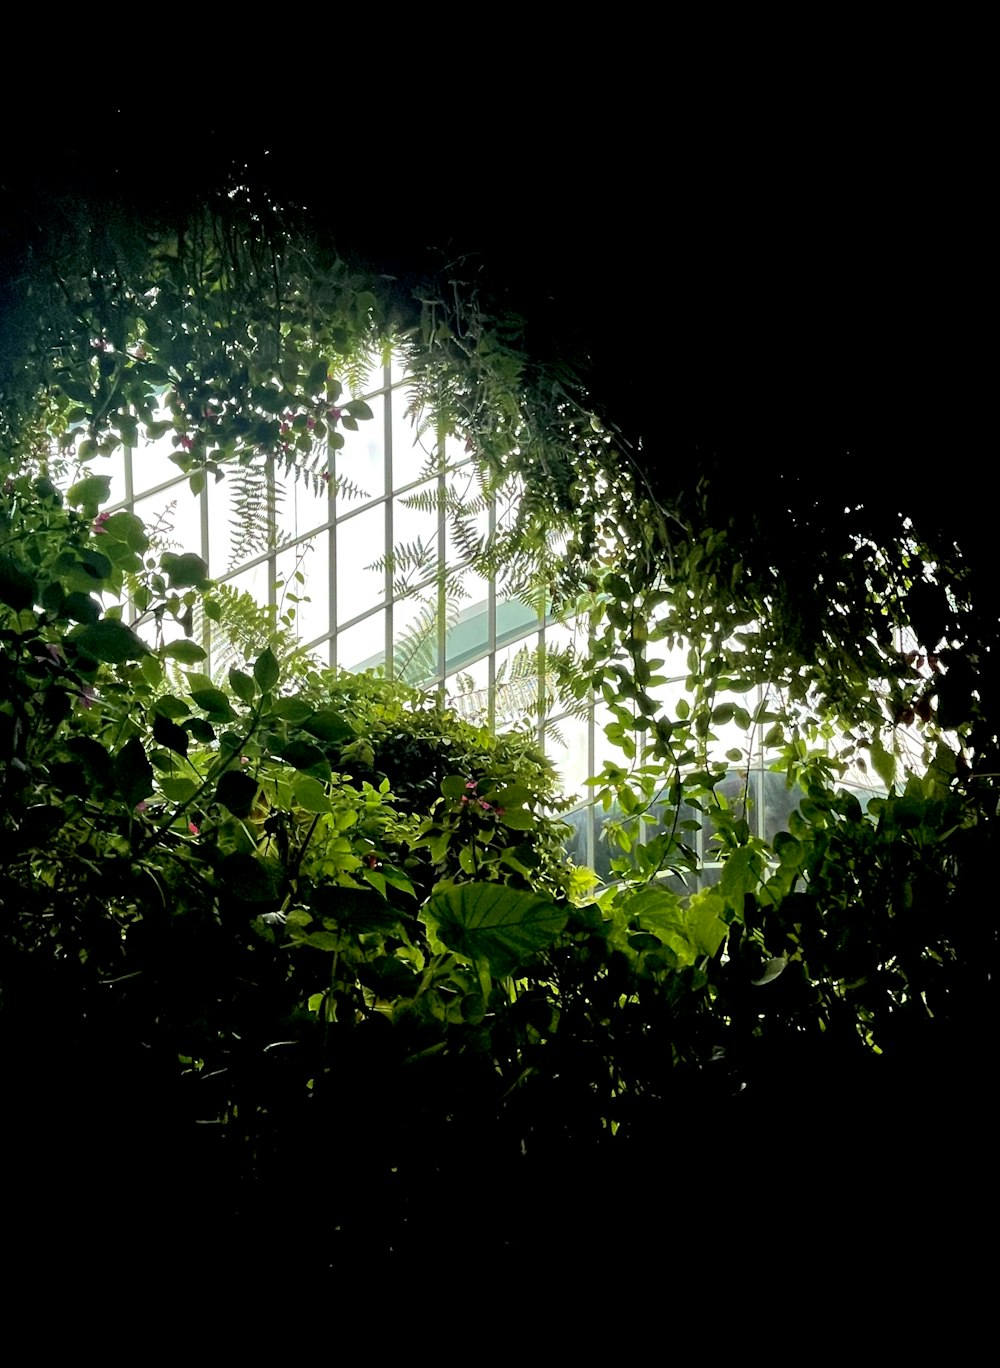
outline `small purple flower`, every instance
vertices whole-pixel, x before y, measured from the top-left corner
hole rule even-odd
[[[104,511],[97,515],[92,525],[92,529],[95,534],[104,535],[104,524],[111,516],[109,511]]]

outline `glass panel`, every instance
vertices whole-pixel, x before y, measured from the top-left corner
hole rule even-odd
[[[134,502],[134,513],[144,522],[153,546],[153,554],[167,550],[201,553],[201,529],[199,504],[184,485],[179,490],[162,493]]]
[[[467,667],[487,651],[489,643],[489,602],[487,596],[488,586],[481,578],[470,572],[462,576],[459,586],[461,596],[449,587],[449,603],[458,610],[449,619],[449,628],[446,640],[446,667],[450,670]]]
[[[344,446],[335,452],[338,513],[343,513],[381,496],[384,492],[384,446],[382,400],[375,400],[372,405],[374,417],[372,421],[362,421],[357,431],[343,430]]]
[[[393,498],[393,548],[408,547],[427,553],[420,557],[421,563],[411,565],[409,556],[404,564],[402,560],[394,578],[405,572],[410,578],[410,583],[416,583],[437,569],[437,553],[438,485],[436,480],[430,480],[404,495]]]
[[[169,434],[153,443],[146,443],[133,450],[133,486],[135,491],[140,494],[168,481],[186,477],[181,476],[177,465],[169,457],[181,449],[173,443]]]
[[[325,538],[320,538],[315,542],[303,543],[279,555],[276,562],[279,585],[276,590],[280,617],[286,612],[293,615],[294,628],[300,640],[309,641],[329,634],[328,544]],[[301,575],[303,583],[296,581],[296,574]]]
[[[400,402],[401,395],[393,395],[392,433],[393,453],[393,485],[396,490],[418,479],[436,467],[436,432],[432,427],[422,433],[419,420],[406,413],[406,404]]]
[[[384,665],[385,617],[384,612],[379,612],[337,635],[337,658],[339,667],[347,671],[358,672]]]
[[[489,718],[489,663],[487,659],[483,659],[473,665],[451,676],[446,682],[446,697],[448,705],[459,717],[476,725],[487,725]]]
[[[337,525],[337,623],[345,622],[384,600],[384,571],[374,568],[375,561],[384,556],[384,509],[381,504],[347,519]]]
[[[590,794],[584,783],[590,776],[588,741],[588,720],[586,716],[564,715],[546,721],[544,733],[544,750],[558,770],[562,790],[566,796],[584,799]]]
[[[432,586],[429,590],[395,601],[393,609],[393,668],[396,676],[416,685],[426,684],[439,674],[439,619],[436,589]]]

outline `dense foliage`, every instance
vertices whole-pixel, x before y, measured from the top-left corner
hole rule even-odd
[[[960,1099],[981,1057],[995,931],[970,913],[990,872],[995,822],[992,618],[977,555],[916,507],[916,520],[837,494],[818,504],[775,479],[748,511],[746,486],[718,454],[654,471],[593,414],[569,375],[533,366],[514,321],[454,288],[409,295],[322,253],[237,198],[167,229],[64,206],[24,248],[11,284],[0,391],[0,824],[0,1029],[12,1068],[11,1094],[42,1168],[59,1166],[65,1129],[74,1131],[77,1165],[112,1203],[153,1171],[210,1227],[267,1218],[322,1259],[461,1241],[450,1194],[478,1194],[487,1227],[516,1196],[506,1244],[571,1217],[578,1170],[620,1195],[627,1186],[602,1159],[627,1152],[643,1176],[717,1123],[753,1153],[755,1128],[791,1085],[819,1111],[899,1097],[933,1067]],[[475,454],[487,490],[513,503],[481,562],[538,586],[589,624],[585,643],[565,660],[564,689],[605,703],[608,738],[621,757],[592,780],[616,848],[612,889],[569,864],[551,772],[529,742],[470,728],[405,686],[291,666],[274,641],[213,681],[189,629],[195,608],[224,627],[229,607],[197,556],[156,551],[136,516],[107,512],[101,454],[168,433],[192,486],[235,471],[249,509],[266,463],[318,480],[342,428],[366,421],[366,405],[342,397],[362,359],[391,340],[409,350],[420,401]],[[727,774],[745,774],[762,745],[798,791],[788,827],[770,843],[751,833],[749,803],[721,795]],[[697,1171],[669,1176],[670,1200],[708,1201],[730,1162],[707,1147]],[[177,641],[147,640],[103,602],[127,590],[146,619],[185,629]],[[870,764],[882,786],[866,812],[836,781],[848,762]],[[684,696],[665,707],[660,650],[686,656]],[[63,496],[50,476],[70,457],[85,467]],[[908,767],[897,735],[915,728],[918,760]],[[701,880],[700,834],[722,872]],[[723,757],[719,737],[734,725],[744,738]],[[847,737],[832,754],[835,718]]]

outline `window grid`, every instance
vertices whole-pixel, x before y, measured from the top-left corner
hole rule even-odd
[[[194,517],[179,535],[187,550],[196,542],[214,580],[228,584],[264,566],[267,604],[278,605],[279,557],[297,548],[326,544],[326,568],[314,583],[306,573],[306,595],[313,586],[325,602],[325,620],[310,614],[311,629],[303,635],[301,614],[295,619],[304,648],[323,652],[331,667],[356,668],[380,663],[391,678],[396,665],[395,645],[404,622],[399,606],[408,599],[436,605],[430,669],[421,682],[446,700],[459,674],[479,669],[485,680],[465,710],[453,692],[450,699],[461,716],[471,715],[493,727],[508,709],[499,707],[499,695],[506,688],[522,717],[525,705],[516,702],[523,691],[509,676],[499,685],[501,655],[511,663],[519,647],[535,648],[537,661],[534,694],[537,711],[536,734],[540,747],[551,752],[555,728],[571,715],[547,707],[546,666],[550,623],[542,613],[499,631],[499,611],[507,606],[492,575],[486,580],[481,608],[485,618],[482,641],[450,661],[445,572],[454,573],[470,562],[447,563],[448,515],[445,500],[451,478],[472,463],[466,458],[449,465],[445,432],[435,430],[433,452],[424,451],[418,436],[406,451],[393,428],[406,407],[406,380],[385,363],[362,395],[376,416],[361,426],[356,445],[367,439],[374,445],[383,483],[381,493],[353,504],[338,488],[338,478],[350,479],[354,450],[326,448],[327,491],[310,507],[302,484],[291,483],[283,501],[273,459],[264,465],[267,511],[266,545],[225,568],[212,563],[225,539],[212,535],[220,517],[228,516],[227,482],[208,483],[194,500]],[[396,507],[423,487],[437,492],[437,510],[426,518],[433,551],[432,564],[402,596],[397,594],[391,553],[397,541]],[[351,601],[357,590],[352,569],[340,557],[347,554],[346,538],[352,526],[362,527],[361,519],[377,517],[380,505],[384,563],[377,597]],[[111,507],[134,509],[138,501],[187,495],[188,476],[182,474],[141,487],[135,451],[127,447],[122,453],[122,498]],[[755,835],[765,836],[768,808],[767,757],[760,746],[728,783],[739,780],[756,799],[747,816]],[[594,868],[607,849],[599,834],[607,814],[597,809],[583,790],[574,821],[580,840],[576,857]],[[601,766],[596,698],[591,692],[583,728],[572,757],[576,773],[595,774]],[[699,856],[717,866],[704,829],[695,835]],[[203,620],[201,645],[212,655],[212,623]],[[495,533],[499,515],[494,501],[487,510],[487,531]],[[377,638],[357,632],[367,623],[374,625],[381,613],[382,629]],[[134,606],[128,605],[129,621],[137,620]],[[355,634],[346,651],[342,638]],[[679,673],[668,684],[684,680]]]

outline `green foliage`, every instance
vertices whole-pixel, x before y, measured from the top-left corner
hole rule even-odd
[[[863,517],[827,533],[783,498],[748,519],[738,482],[719,490],[691,461],[668,491],[586,410],[569,377],[538,373],[522,351],[518,324],[468,297],[422,297],[399,317],[391,297],[336,259],[320,261],[273,222],[250,224],[236,204],[150,239],[73,222],[26,269],[25,299],[45,324],[15,331],[14,361],[0,372],[0,904],[0,1032],[31,1078],[48,1077],[62,1055],[105,1095],[127,1096],[135,1076],[146,1076],[200,1164],[225,1175],[234,1211],[252,1190],[283,1194],[320,1181],[338,1220],[357,1233],[367,1195],[399,1176],[406,1195],[386,1227],[386,1249],[451,1156],[491,1139],[513,1172],[523,1156],[597,1153],[613,1138],[662,1137],[705,1100],[770,1089],[807,1045],[851,1064],[860,1057],[912,1067],[931,1028],[954,1055],[978,1039],[996,933],[979,911],[993,872],[996,817],[986,630],[973,614],[962,551],[895,522],[877,539]],[[196,490],[225,467],[242,474],[240,513],[266,523],[274,465],[320,480],[319,447],[372,416],[362,401],[344,399],[378,345],[404,326],[423,420],[464,439],[484,490],[501,504],[496,536],[483,540],[472,521],[482,506],[452,483],[424,499],[483,573],[500,571],[534,603],[560,603],[588,625],[583,647],[515,661],[513,673],[605,708],[613,756],[590,782],[612,850],[613,888],[568,861],[553,771],[528,738],[471,726],[405,683],[321,671],[296,648],[292,608],[273,613],[210,581],[197,555],[160,549],[131,513],[101,514],[109,481],[87,471],[61,496],[48,472],[71,447],[85,465],[122,444],[173,433],[174,459]],[[420,679],[454,599],[430,571],[429,548],[414,543],[386,559],[396,580],[427,596],[404,674]],[[786,830],[765,842],[748,825],[749,760],[765,750],[799,794]],[[836,787],[845,765],[870,764],[887,792],[868,807]],[[131,624],[102,602],[127,590],[140,616]],[[216,678],[200,672],[208,639],[226,646]],[[914,725],[923,763],[908,766],[897,739]],[[685,655],[683,688],[669,692],[666,659]],[[909,623],[922,650],[900,654],[895,630]],[[747,778],[741,802],[722,792],[733,766]],[[706,1163],[700,1187],[716,1185],[723,1166]],[[851,729],[833,754],[833,718]]]

